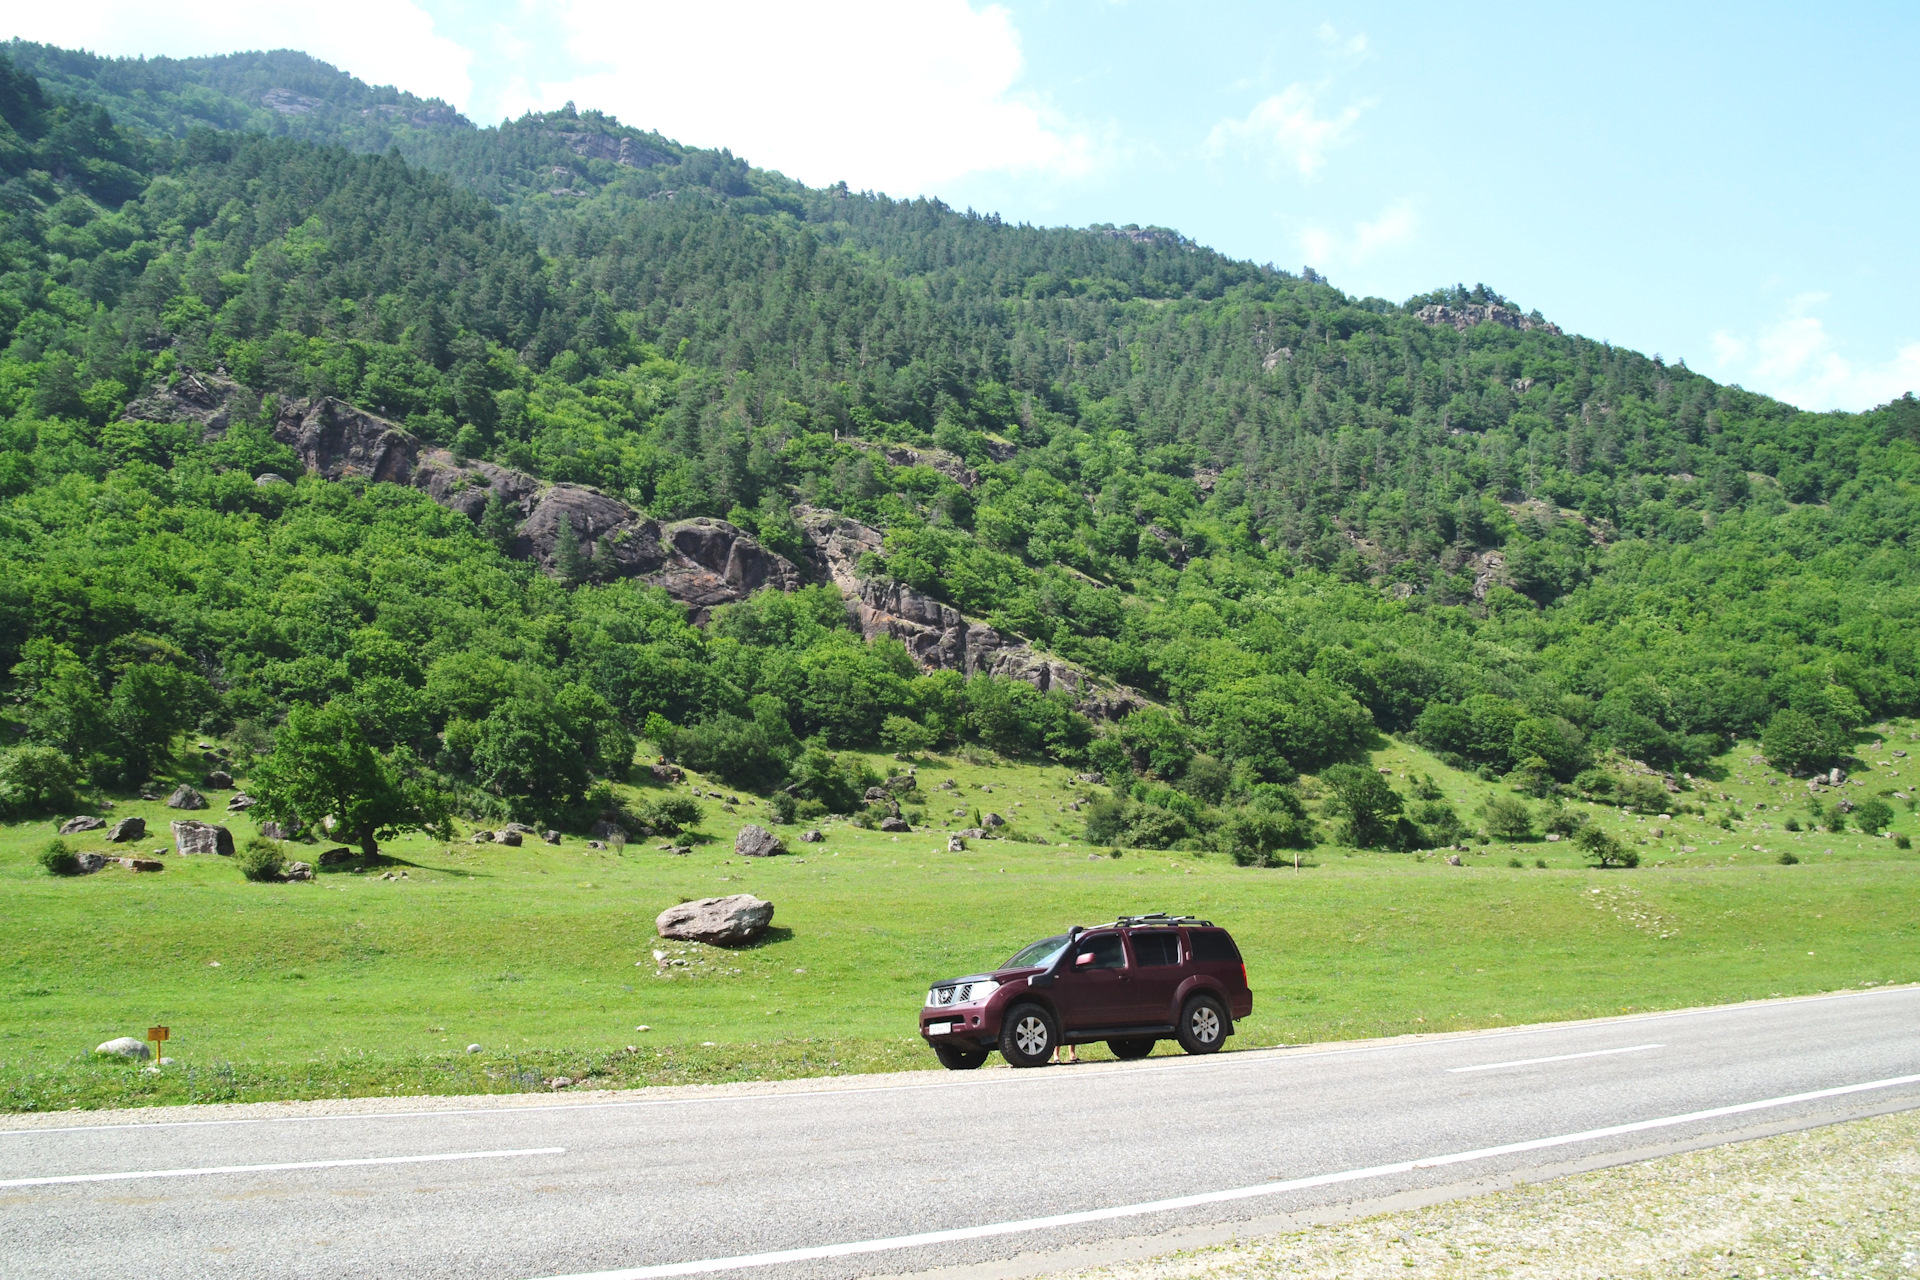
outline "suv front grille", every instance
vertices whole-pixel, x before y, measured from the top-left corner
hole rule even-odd
[[[935,987],[929,993],[928,1006],[937,1008],[968,1004],[991,993],[1000,985],[990,979]]]

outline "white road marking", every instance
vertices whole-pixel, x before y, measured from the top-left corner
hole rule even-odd
[[[1920,1084],[1920,1074],[1914,1074],[1457,1153],[1143,1203],[902,1236],[686,1262],[547,1277],[542,1280],[652,1280],[959,1242],[1145,1215],[1256,1198],[1523,1153],[1898,1086]]]
[[[1608,1049],[1486,1064],[1481,1064],[1447,1069],[1448,1073],[1463,1073],[1526,1066],[1588,1058],[1640,1052],[1663,1048],[1664,1044],[1648,1044],[1636,1046]]]
[[[535,1155],[563,1154],[567,1149],[559,1147],[402,1156],[340,1159],[270,1164],[221,1166],[18,1178],[0,1181],[0,1189],[82,1183],[92,1183],[157,1178],[174,1178],[226,1174],[295,1171],[371,1166],[412,1164]]]

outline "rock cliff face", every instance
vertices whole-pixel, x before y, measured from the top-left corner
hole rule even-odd
[[[830,511],[804,506],[793,509],[805,541],[804,570],[725,520],[703,517],[663,525],[615,498],[585,486],[550,483],[493,463],[463,460],[423,443],[395,423],[330,397],[281,405],[273,435],[296,452],[308,472],[333,480],[352,478],[408,485],[478,524],[497,494],[516,524],[510,554],[555,573],[561,523],[567,522],[596,579],[633,579],[661,587],[703,625],[713,609],[770,587],[792,592],[809,581],[832,582],[846,596],[850,616],[867,640],[883,635],[898,639],[924,668],[1020,679],[1043,691],[1068,690],[1086,713],[1111,719],[1146,704],[1139,694],[1100,683],[1083,671],[903,584],[860,578],[859,557],[883,550],[881,531]],[[258,413],[258,397],[229,378],[189,374],[129,405],[127,417],[151,421],[199,421],[215,439],[235,417]],[[959,459],[921,454],[912,460],[934,465]]]
[[[1562,331],[1558,326],[1534,315],[1524,315],[1513,309],[1492,303],[1465,305],[1457,308],[1438,304],[1427,305],[1415,313],[1415,318],[1431,326],[1450,326],[1460,332],[1488,322],[1519,331],[1541,330],[1558,336]]]

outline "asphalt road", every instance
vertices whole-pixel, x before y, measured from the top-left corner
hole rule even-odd
[[[0,1275],[45,1278],[143,1271],[196,1276],[530,1277],[716,1273],[795,1280],[961,1268],[974,1275],[1012,1274],[1018,1257],[1207,1230],[1397,1195],[1430,1195],[1920,1104],[1920,987],[1574,1024],[1301,1051],[1271,1050],[1022,1071],[1004,1069],[586,1097],[285,1107],[0,1118]]]

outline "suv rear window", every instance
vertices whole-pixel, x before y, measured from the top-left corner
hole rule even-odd
[[[1241,958],[1233,941],[1227,931],[1216,930],[1194,930],[1189,933],[1193,958],[1197,962],[1220,962],[1239,963]]]
[[[1180,963],[1179,935],[1171,930],[1155,930],[1151,931],[1134,931],[1130,935],[1137,963],[1141,966],[1172,966]]]

